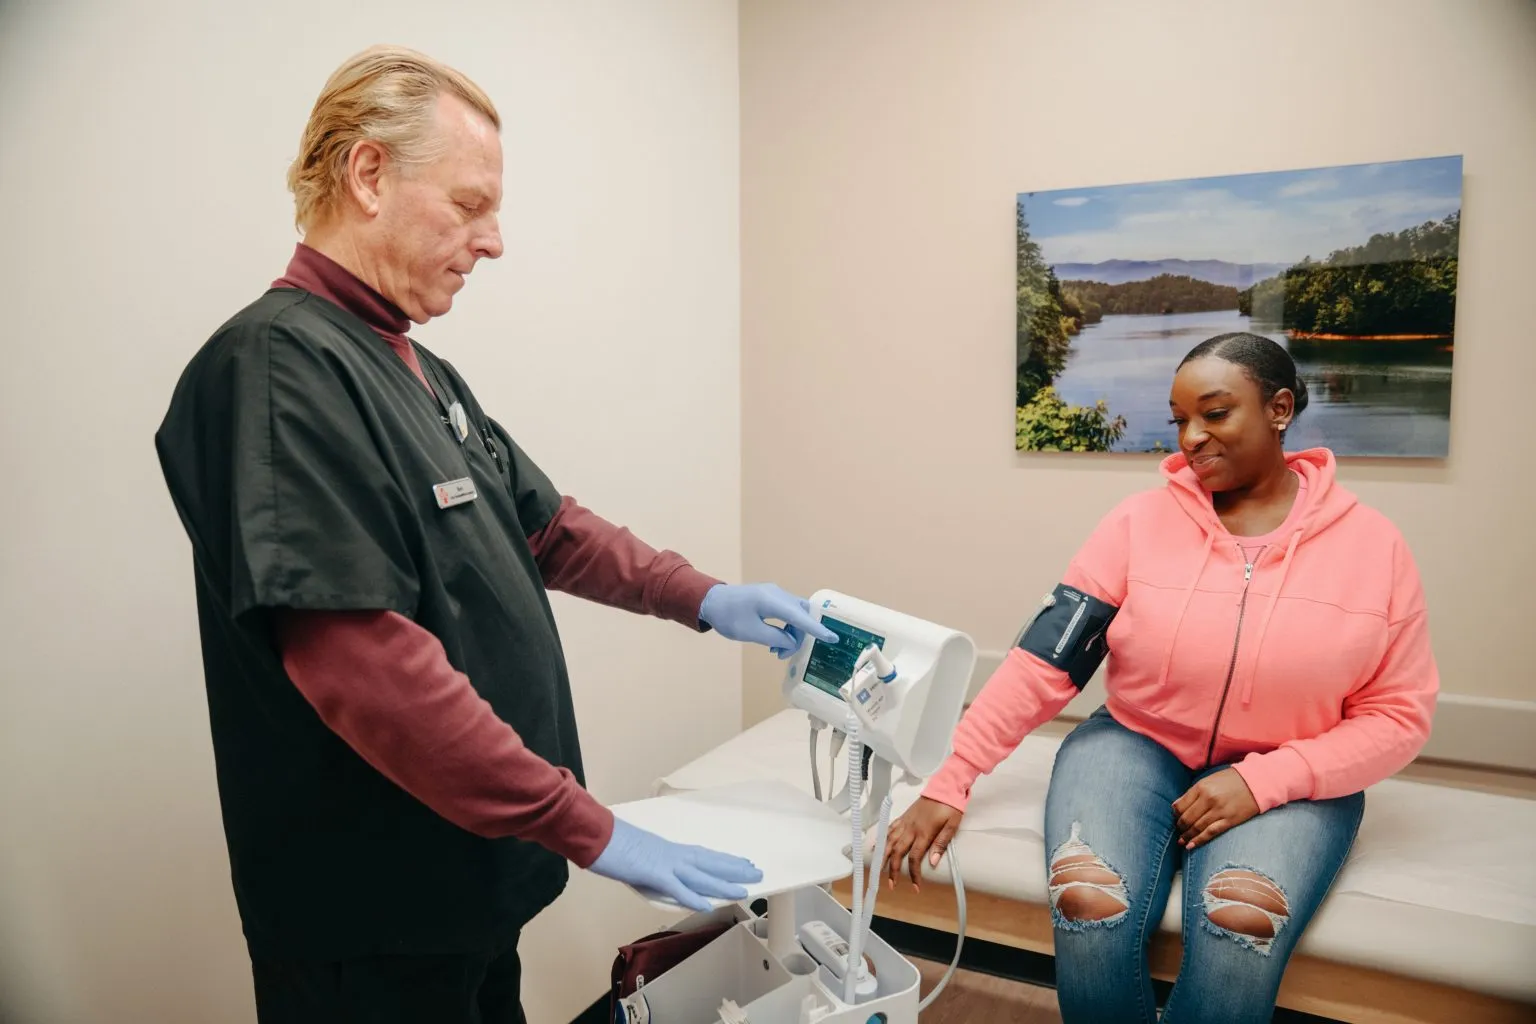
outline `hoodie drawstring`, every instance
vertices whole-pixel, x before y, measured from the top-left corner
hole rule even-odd
[[[1250,664],[1255,668],[1246,674],[1240,702],[1247,708],[1251,703],[1258,661],[1271,617],[1280,599],[1292,558],[1302,534],[1302,529],[1296,529],[1291,536],[1282,563],[1280,576],[1261,623]]]
[[[1214,545],[1216,533],[1213,529],[1206,532],[1206,540],[1200,561],[1187,587],[1184,592],[1178,615],[1168,641],[1155,692],[1160,692],[1167,681],[1176,644],[1178,632]]]

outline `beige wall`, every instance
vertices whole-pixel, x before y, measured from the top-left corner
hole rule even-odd
[[[0,421],[6,494],[0,594],[0,1019],[9,1024],[239,1024],[255,1019],[219,820],[198,653],[188,547],[159,476],[151,439],[181,366],[208,333],[282,271],[295,240],[282,176],[315,93],[338,60],[375,40],[409,42],[459,65],[490,90],[506,119],[506,257],[479,270],[453,314],[418,335],[460,365],[485,401],[570,494],[723,577],[739,576],[738,46],[735,4],[701,0],[440,5],[378,0],[353,18],[338,4],[103,1],[0,6],[0,284],[6,315]],[[607,802],[645,796],[652,778],[727,738],[739,722],[741,663],[733,644],[565,600],[557,606],[570,655],[593,790]],[[564,1022],[604,990],[615,947],[664,921],[615,884],[584,875],[524,939],[530,1020]],[[672,715],[653,698],[661,692],[687,709]]]
[[[161,484],[150,440],[177,372],[200,339],[279,271],[294,242],[281,175],[316,88],[340,56],[377,39],[409,41],[461,65],[492,91],[508,120],[507,257],[481,272],[453,315],[420,335],[455,361],[568,492],[716,573],[773,579],[803,591],[833,585],[965,628],[987,649],[1003,645],[1095,518],[1119,496],[1155,481],[1147,459],[1019,459],[1004,440],[1011,369],[1012,200],[1017,190],[1463,152],[1466,156],[1466,221],[1453,457],[1445,467],[1349,464],[1344,478],[1403,524],[1423,564],[1450,690],[1530,700],[1528,481],[1524,413],[1533,357],[1523,333],[1536,181],[1536,9],[1522,0],[1266,4],[958,3],[750,0],[741,7],[715,0],[545,0],[458,9],[382,0],[354,21],[334,6],[278,0],[257,16],[189,0],[0,5],[0,274],[7,308],[1,468],[9,482],[0,573],[0,1018],[11,1024],[110,1020],[116,1024],[237,1024],[254,1019],[214,794],[185,542]],[[595,792],[609,802],[642,795],[651,780],[776,707],[774,661],[754,652],[743,666],[731,644],[560,600]],[[529,1019],[565,1021],[601,990],[613,947],[660,922],[619,889],[584,875],[525,940]]]
[[[1003,649],[1100,515],[1125,494],[1160,483],[1153,457],[1020,457],[1012,450],[1014,197],[1016,192],[1463,153],[1464,213],[1450,460],[1442,465],[1348,461],[1341,479],[1402,526],[1423,570],[1446,691],[1483,698],[1536,701],[1531,618],[1533,463],[1527,412],[1536,359],[1529,326],[1536,214],[1536,9],[1528,0],[1294,0],[1278,3],[1035,0],[1020,2],[746,0],[742,3],[744,554],[749,576],[774,575],[799,590],[834,587],[968,630],[985,650]],[[750,723],[781,707],[773,667],[748,664],[744,719]],[[1495,718],[1528,705],[1472,702]]]

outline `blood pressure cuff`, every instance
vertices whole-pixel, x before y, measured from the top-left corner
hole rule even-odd
[[[1015,645],[1068,674],[1073,684],[1080,690],[1088,683],[1108,653],[1107,631],[1119,608],[1065,584],[1058,584],[1041,609],[1021,633]]]

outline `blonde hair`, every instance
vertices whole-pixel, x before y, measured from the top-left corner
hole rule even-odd
[[[300,231],[311,227],[329,211],[340,192],[353,146],[364,140],[380,144],[392,159],[408,167],[429,162],[438,155],[443,141],[432,131],[438,97],[446,92],[465,101],[500,130],[500,117],[488,95],[465,75],[419,52],[398,46],[374,46],[348,59],[329,78],[317,99],[301,137],[299,153],[288,169],[287,184],[295,199],[295,222]]]

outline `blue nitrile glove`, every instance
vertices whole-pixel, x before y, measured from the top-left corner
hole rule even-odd
[[[768,647],[783,660],[797,653],[807,635],[832,643],[837,643],[837,636],[820,623],[810,611],[809,602],[794,596],[771,584],[751,584],[739,585],[717,584],[708,591],[702,603],[699,617],[723,636],[733,640],[760,644]],[[771,625],[768,620],[785,622],[784,628]]]
[[[755,883],[762,880],[762,872],[747,860],[699,847],[676,844],[616,818],[614,832],[607,847],[589,869],[596,874],[675,901],[690,910],[707,911],[711,908],[705,897],[739,901],[746,898],[746,890],[738,883]]]

